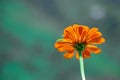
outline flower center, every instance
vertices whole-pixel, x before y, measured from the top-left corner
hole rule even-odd
[[[85,49],[86,45],[83,43],[76,43],[74,46],[74,48],[78,51],[83,51]]]

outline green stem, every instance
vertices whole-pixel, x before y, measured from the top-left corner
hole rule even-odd
[[[81,77],[82,75],[82,80],[86,80],[85,77],[84,68],[84,64],[82,54],[83,53],[79,52],[80,60],[79,58],[80,65]]]

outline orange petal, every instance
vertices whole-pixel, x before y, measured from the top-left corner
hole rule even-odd
[[[89,41],[95,38],[97,38],[101,36],[103,34],[100,32],[96,32],[96,33],[88,37],[87,36],[87,41]]]
[[[65,57],[63,58],[70,59],[74,56],[74,51],[68,51],[70,52],[66,52],[63,56]]]
[[[71,46],[73,44],[66,42],[56,42],[54,45],[55,48],[58,48],[64,46]]]
[[[89,44],[100,44],[105,42],[105,39],[102,37],[97,37],[87,42]]]
[[[66,38],[70,39],[74,42],[79,41],[81,33],[82,33],[82,30],[84,26],[75,24],[72,26],[70,26],[64,30],[64,38]],[[82,29],[81,30],[81,28],[82,28]]]
[[[90,50],[89,52],[86,48],[82,53],[83,58],[90,58]],[[76,52],[76,59],[79,60],[80,59],[79,54],[80,53]]]
[[[95,52],[93,53],[97,54],[101,52],[101,49],[96,46],[92,45],[87,45],[87,49],[91,52]]]
[[[62,47],[57,49],[59,50],[57,51],[61,52],[70,51],[75,50],[73,48],[69,47]]]
[[[76,34],[73,30],[73,28],[74,27],[70,26],[64,30],[64,38],[66,38],[72,40],[74,42],[75,42],[77,37],[76,38]]]
[[[90,50],[89,52],[86,48],[82,53],[83,58],[90,58]]]
[[[84,28],[83,27],[81,24],[78,29],[78,33],[79,31],[78,35],[79,33],[78,40],[80,43],[82,39],[81,36],[82,33]]]
[[[77,41],[79,41],[79,35],[80,37],[79,32],[79,26],[81,25],[75,24],[73,26],[73,30],[75,33],[76,42]]]
[[[71,45],[72,41],[69,39],[62,39],[62,42],[70,43]]]
[[[76,54],[76,59],[79,60],[79,55],[77,51]]]
[[[97,32],[98,32],[98,28],[91,28],[88,33],[88,36],[87,37],[89,37]],[[87,39],[88,39],[89,38],[87,38]]]
[[[59,51],[60,52],[71,51],[75,49],[71,46],[72,45],[64,42],[56,42],[54,46],[55,46],[55,49],[56,47]]]
[[[85,42],[86,40],[87,34],[89,30],[89,27],[87,26],[83,26],[84,28],[81,35],[81,42]]]

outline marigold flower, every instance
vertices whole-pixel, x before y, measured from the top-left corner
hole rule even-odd
[[[64,32],[63,37],[62,39],[58,39],[54,46],[61,52],[66,52],[63,56],[65,57],[63,58],[70,59],[74,56],[74,52],[76,51],[76,58],[79,59],[79,56],[78,51],[82,51],[82,54],[83,58],[89,58],[90,56],[90,52],[92,52],[96,54],[99,54],[101,51],[101,49],[96,46],[96,44],[100,44],[106,41],[105,40],[102,36],[101,38],[102,34],[99,30],[98,32],[98,28],[91,28],[91,29],[87,26],[75,24],[71,26],[70,26],[66,28],[65,28]]]

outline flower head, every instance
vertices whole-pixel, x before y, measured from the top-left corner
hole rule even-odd
[[[65,28],[64,32],[63,37],[62,39],[58,39],[54,46],[61,52],[65,52],[64,56],[63,54],[64,58],[70,59],[74,56],[74,52],[76,54],[76,58],[79,59],[79,56],[78,51],[82,51],[82,54],[83,58],[89,58],[90,56],[90,52],[92,52],[96,54],[99,54],[101,51],[101,49],[96,46],[96,44],[100,44],[106,41],[105,40],[102,36],[101,38],[102,34],[102,33],[98,31],[98,28],[91,28],[91,29],[87,26],[80,25],[76,24],[75,24],[71,26],[70,26],[66,28]]]

